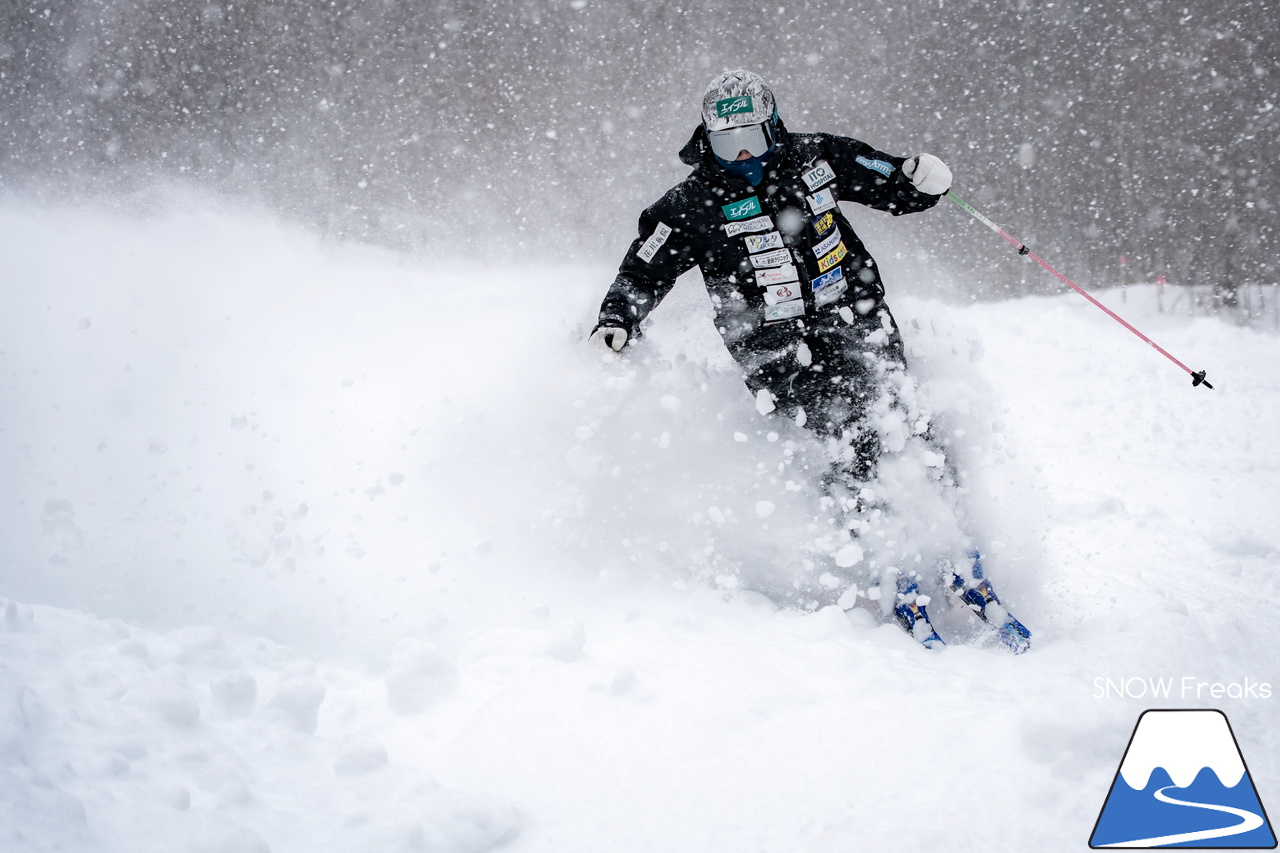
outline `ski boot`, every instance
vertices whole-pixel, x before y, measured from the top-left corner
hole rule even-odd
[[[1004,608],[989,581],[985,578],[980,554],[977,550],[967,553],[971,563],[970,577],[966,578],[952,566],[951,589],[972,612],[993,627],[1002,642],[1015,654],[1021,654],[1029,649],[1031,632]]]
[[[893,613],[906,632],[927,648],[933,649],[943,647],[945,643],[933,627],[929,620],[925,606],[929,601],[928,596],[921,594],[917,580],[912,576],[902,575],[897,578],[897,600]]]

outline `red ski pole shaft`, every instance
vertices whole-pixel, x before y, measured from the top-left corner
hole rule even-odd
[[[1110,309],[1059,271],[1030,250],[1022,242],[994,223],[970,205],[951,192],[947,192],[946,196],[979,221],[994,231],[1016,248],[1020,255],[1028,256],[1060,280],[1089,301],[1191,376],[1194,386],[1204,385],[1207,389],[1213,389],[1213,385],[1206,380],[1206,370],[1194,371]]]

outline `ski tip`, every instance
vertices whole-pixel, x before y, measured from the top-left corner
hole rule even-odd
[[[1029,639],[1024,638],[1022,639],[1007,639],[1006,644],[1010,652],[1015,655],[1020,655],[1030,651],[1030,643]]]
[[[1013,654],[1022,654],[1030,650],[1031,640],[1031,632],[1016,619],[1010,616],[1008,622],[997,627],[997,632],[1000,638]]]

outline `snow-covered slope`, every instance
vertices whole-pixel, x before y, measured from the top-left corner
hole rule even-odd
[[[626,359],[605,358],[583,346],[610,267],[414,261],[367,248],[328,248],[271,221],[213,212],[135,218],[10,208],[0,212],[0,613],[0,849],[121,851],[700,850],[1083,850],[1138,713],[1146,707],[1220,707],[1229,715],[1264,804],[1280,790],[1276,698],[1234,695],[1243,683],[1276,683],[1280,340],[1224,323],[1157,313],[1150,288],[1105,294],[1106,302],[1211,379],[1218,390],[1196,389],[1167,362],[1074,294],[963,308],[901,296],[891,302],[908,338],[915,373],[969,487],[968,505],[997,588],[1035,633],[1034,650],[1017,658],[980,639],[928,653],[870,609],[780,610],[750,589],[795,568],[794,555],[813,543],[808,465],[821,453],[795,426],[760,417],[711,328],[696,280],[683,282],[655,315],[650,336]],[[1168,696],[1137,695],[1156,678],[1171,686]]]

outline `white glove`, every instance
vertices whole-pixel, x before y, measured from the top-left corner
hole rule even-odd
[[[922,153],[905,161],[902,166],[902,170],[920,192],[930,195],[943,195],[949,190],[953,180],[952,171],[938,158],[932,154]]]
[[[621,352],[629,337],[625,329],[617,327],[606,326],[596,329],[590,337],[590,342],[600,345],[606,346],[615,352]]]

